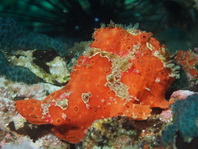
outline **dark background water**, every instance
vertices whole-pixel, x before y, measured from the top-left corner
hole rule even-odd
[[[16,24],[10,24],[23,26],[31,31],[38,33],[41,33],[65,42],[71,47],[74,41],[82,41],[91,40],[94,29],[100,27],[101,23],[108,24],[111,20],[115,23],[127,25],[131,24],[133,25],[137,23],[139,24],[139,28],[148,32],[152,32],[157,39],[161,41],[161,43],[166,44],[170,52],[173,53],[177,50],[185,50],[192,49],[197,46],[198,32],[197,22],[198,14],[198,7],[196,1],[190,0],[189,1],[183,0],[33,0],[1,0],[0,5],[0,16],[5,17],[12,17],[16,22]],[[45,43],[38,43],[44,47]],[[40,36],[32,35],[38,38]]]

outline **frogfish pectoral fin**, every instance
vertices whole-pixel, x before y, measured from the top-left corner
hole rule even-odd
[[[151,113],[152,111],[149,105],[144,105],[136,104],[132,104],[130,111],[131,109],[131,117],[136,120],[146,120],[150,115],[151,117]]]
[[[117,111],[113,110],[115,111],[112,110],[111,117],[118,116],[118,115],[121,116],[128,116],[128,117],[133,119],[136,120],[145,120],[151,115],[151,111],[152,111],[149,105],[145,105],[135,104],[128,102],[125,106],[121,107],[123,108]]]
[[[59,138],[67,141],[74,144],[81,142],[85,137],[86,136],[85,131],[86,130],[78,127],[71,127],[67,125],[63,125],[61,126],[57,126],[53,128],[52,129],[52,130],[57,137],[59,137]]]
[[[30,99],[26,100],[21,100],[15,101],[16,108],[18,112],[19,113],[31,123],[36,124],[49,124],[49,120],[48,122],[44,117],[43,119],[43,111],[41,107],[42,101],[41,101],[34,99]]]

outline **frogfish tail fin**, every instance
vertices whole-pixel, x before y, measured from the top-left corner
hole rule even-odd
[[[47,118],[46,120],[46,116],[43,112],[42,105],[43,102],[35,99],[30,99],[26,100],[21,100],[15,101],[16,108],[19,114],[20,114],[25,118],[31,123],[36,124],[50,124],[50,122]]]

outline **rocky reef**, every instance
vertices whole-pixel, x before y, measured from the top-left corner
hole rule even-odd
[[[198,99],[197,92],[197,65],[198,61],[196,51],[180,51],[170,57],[164,45],[162,45],[149,33],[140,30],[135,27],[125,27],[111,23],[109,26],[103,26],[95,31],[93,35],[95,41],[76,44],[71,50],[73,51],[84,48],[84,52],[80,57],[72,59],[69,65],[65,56],[61,56],[52,50],[32,50],[7,52],[3,51],[0,54],[0,64],[5,66],[0,71],[1,75],[0,82],[0,115],[2,119],[0,122],[0,144],[3,149],[18,148],[51,149],[80,148],[140,148],[144,149],[153,148],[162,148],[171,147],[178,144],[178,140],[189,143],[197,138],[197,122],[198,116],[197,111],[197,103]],[[22,69],[27,70],[27,72],[21,71]]]
[[[194,95],[190,95],[186,98],[185,99],[179,98],[177,100],[174,104],[172,104],[171,108],[173,115],[173,119],[171,124],[167,126],[163,132],[162,137],[162,141],[167,144],[169,144],[173,143],[173,142],[177,135],[176,136],[176,132],[180,138],[181,137],[184,141],[189,143],[190,142],[195,138],[198,137],[198,129],[197,125],[198,111],[197,107],[198,101],[198,94],[196,93],[192,94]]]

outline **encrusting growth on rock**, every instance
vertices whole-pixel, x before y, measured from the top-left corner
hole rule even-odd
[[[194,52],[191,50],[187,51],[179,51],[176,53],[175,60],[177,63],[181,65],[188,77],[188,78],[192,85],[194,84],[198,84],[198,67],[197,69],[198,63],[198,54]]]
[[[151,37],[151,33],[147,33],[133,28],[126,30],[120,27],[112,26],[114,27],[103,27],[95,31],[93,35],[94,40],[84,54],[78,58],[77,63],[74,67],[71,73],[71,78],[68,84],[63,88],[49,95],[42,102],[34,99],[20,100],[15,102],[18,112],[30,122],[36,124],[51,124],[55,126],[51,130],[59,137],[72,143],[78,143],[86,136],[85,132],[95,120],[118,116],[126,116],[135,120],[145,120],[151,115],[151,108],[156,107],[166,109],[170,104],[164,97],[165,92],[175,79],[174,65],[170,64],[169,56],[164,46],[160,46],[160,44],[155,38]]]

